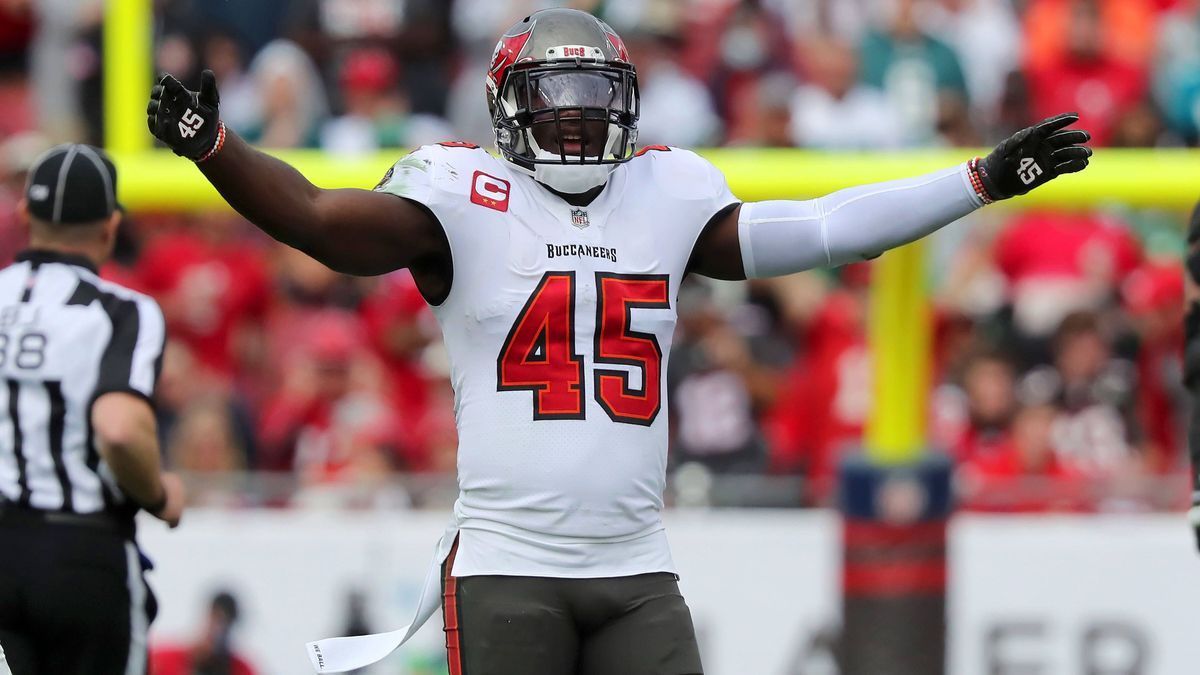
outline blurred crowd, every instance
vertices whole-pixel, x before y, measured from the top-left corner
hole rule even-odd
[[[217,72],[226,124],[257,143],[274,147],[313,147],[343,153],[415,146],[452,138],[490,146],[493,138],[480,84],[498,37],[517,17],[543,7],[568,4],[596,12],[622,33],[638,66],[644,89],[641,142],[686,146],[741,145],[860,149],[991,144],[1031,121],[1064,110],[1077,110],[1101,146],[1195,145],[1200,137],[1200,6],[1193,0],[578,0],[262,0],[251,3],[209,3],[196,0],[155,0],[155,69],[194,84],[205,66]],[[102,0],[0,1],[0,134],[36,126],[52,136],[102,142]]]
[[[1200,2],[1193,0],[641,0],[257,0],[253,4],[157,0],[154,66],[194,86],[202,67],[217,72],[224,121],[252,142],[269,147],[318,148],[345,155],[456,139],[492,146],[482,77],[499,34],[526,11],[567,4],[598,13],[625,37],[642,84],[641,144],[866,150],[987,145],[1044,116],[1075,109],[1099,146],[1195,146],[1200,140]],[[929,249],[935,344],[928,425],[931,444],[952,454],[966,503],[982,509],[1097,508],[1090,486],[1106,484],[1104,499],[1133,509],[1146,501],[1136,482],[1183,471],[1184,399],[1180,377],[1183,214],[1103,205],[1087,212],[983,210],[936,234]],[[198,473],[255,469],[292,475],[315,491],[384,482],[396,472],[442,472],[454,469],[453,395],[436,324],[407,272],[367,280],[338,275],[226,214],[133,213],[107,275],[157,297],[172,329],[159,396],[164,447],[173,468]],[[672,466],[715,474],[794,475],[809,478],[808,502],[823,500],[840,457],[860,446],[873,392],[866,334],[869,263],[744,284],[689,283],[678,298],[679,328],[671,364]],[[25,166],[51,140],[103,141],[100,0],[0,0],[0,256],[7,260],[22,244],[13,213]]]

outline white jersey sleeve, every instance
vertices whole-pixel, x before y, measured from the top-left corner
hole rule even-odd
[[[478,163],[477,153],[487,154],[476,146],[463,144],[450,146],[436,145],[423,146],[397,161],[386,173],[374,190],[406,198],[425,206],[445,224],[455,215],[456,196],[467,194],[467,184],[462,177],[462,170],[470,177],[469,165]]]

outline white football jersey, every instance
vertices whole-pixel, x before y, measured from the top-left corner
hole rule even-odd
[[[459,442],[458,475],[460,491],[452,526],[460,538],[453,573],[459,577],[485,574],[563,577],[606,577],[674,570],[661,520],[668,438],[665,370],[675,327],[677,293],[696,240],[711,217],[737,202],[717,168],[690,151],[659,146],[616,168],[602,193],[587,207],[574,207],[501,159],[471,145],[426,146],[399,161],[376,189],[423,203],[437,218],[446,232],[452,254],[453,282],[447,299],[435,309],[450,359]]]

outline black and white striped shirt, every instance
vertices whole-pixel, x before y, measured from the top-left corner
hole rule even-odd
[[[137,509],[126,499],[97,450],[90,421],[91,405],[101,394],[124,391],[150,399],[158,381],[166,333],[163,315],[154,299],[98,277],[95,267],[86,258],[47,251],[26,251],[12,265],[0,271],[0,498],[12,505],[41,510],[85,514],[104,512],[130,517]]]

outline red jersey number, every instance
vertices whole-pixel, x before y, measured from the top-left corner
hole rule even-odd
[[[533,419],[584,419],[583,357],[574,353],[575,272],[548,272],[543,277],[513,324],[497,359],[498,391],[530,390],[534,392]],[[641,369],[641,387],[630,387],[630,373],[620,369],[594,369],[595,397],[612,421],[649,426],[654,422],[661,408],[662,350],[654,334],[633,331],[631,324],[631,310],[637,308],[669,308],[668,275],[626,275],[598,272],[596,276],[597,290],[597,310],[594,355],[597,364],[630,365]]]
[[[632,365],[642,370],[641,389],[630,388],[630,374],[627,370],[595,369],[595,398],[613,421],[644,425],[652,424],[661,406],[661,372],[662,351],[655,335],[631,330],[631,308],[652,308],[669,309],[668,292],[668,279],[666,275],[624,275],[597,273],[597,315],[594,354],[596,364]]]
[[[544,276],[518,316],[504,343],[497,361],[498,391],[529,390],[534,392],[533,415],[534,420],[553,419],[584,419],[583,357],[574,353],[575,335],[574,324],[575,272],[550,272]]]

